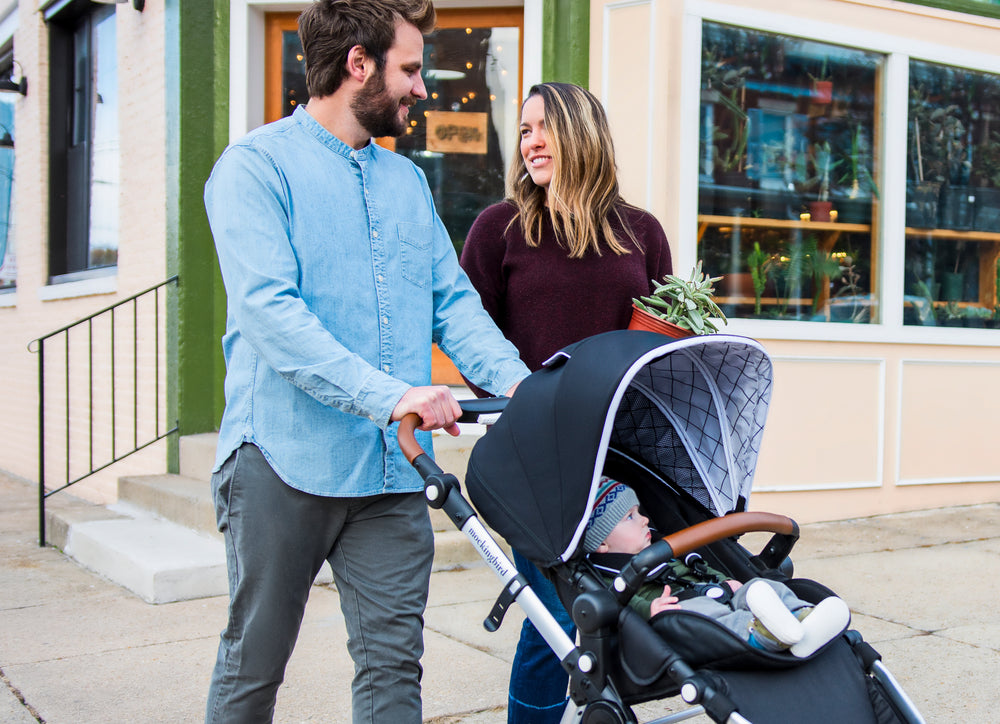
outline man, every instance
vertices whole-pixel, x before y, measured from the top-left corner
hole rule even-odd
[[[403,133],[411,106],[427,94],[421,78],[423,34],[433,29],[435,13],[430,0],[319,0],[299,17],[311,100],[289,117],[255,130],[229,147],[219,159],[206,186],[206,205],[228,295],[227,332],[222,340],[227,364],[226,399],[212,484],[219,526],[225,535],[230,585],[229,621],[221,640],[207,705],[207,722],[266,722],[272,719],[276,693],[295,642],[310,587],[324,560],[330,561],[343,609],[355,671],[352,689],[354,722],[420,723],[422,624],[433,554],[433,539],[420,479],[400,452],[393,422],[414,411],[423,419],[418,438],[427,450],[432,428],[457,434],[458,404],[446,387],[430,386],[431,342],[437,342],[471,381],[497,394],[508,394],[528,372],[483,309],[470,283],[460,270],[447,232],[435,213],[424,175],[411,162],[372,143],[373,137]]]

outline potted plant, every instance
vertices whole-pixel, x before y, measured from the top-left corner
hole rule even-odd
[[[751,70],[749,66],[734,68],[729,66],[725,59],[719,59],[714,51],[708,51],[704,58],[702,68],[703,97],[719,104],[720,108],[714,109],[711,122],[710,137],[705,140],[712,147],[712,155],[716,169],[717,183],[727,186],[747,186],[747,148],[749,133],[749,117],[746,111],[746,79]]]
[[[640,329],[662,333],[676,338],[698,334],[713,333],[719,331],[714,320],[726,321],[725,315],[712,298],[715,283],[723,277],[710,277],[702,272],[702,264],[700,260],[687,280],[675,275],[665,275],[661,284],[653,280],[654,288],[650,295],[633,300],[633,313],[629,329]]]
[[[938,144],[933,141],[933,126],[931,122],[931,106],[923,87],[913,87],[910,92],[909,105],[909,116],[912,121],[912,126],[908,126],[910,157],[910,167],[908,171],[906,210],[906,226],[917,228],[936,228],[938,224],[938,207],[942,178],[941,168],[943,163]]]
[[[829,141],[816,144],[810,152],[810,161],[815,174],[807,181],[807,186],[818,188],[816,200],[808,202],[810,217],[811,221],[826,222],[831,221],[833,206],[830,200],[830,173],[840,162],[833,160]]]
[[[974,217],[975,197],[967,185],[971,168],[967,146],[967,130],[958,104],[944,105],[930,101],[922,89],[916,88],[911,92],[910,113],[913,123],[913,149],[917,185],[915,189],[923,194],[918,203],[927,205],[927,209],[917,208],[913,224],[908,213],[907,225],[929,228],[971,229]],[[939,199],[932,216],[929,196],[938,193]]]
[[[1000,231],[1000,133],[994,132],[991,139],[985,140],[974,149],[972,156],[972,168],[970,182],[975,186],[976,210],[973,226],[976,230],[995,232]]]
[[[833,84],[828,69],[828,58],[824,56],[819,74],[815,76],[811,74],[808,75],[812,81],[812,88],[810,96],[811,102],[818,105],[825,105],[831,103],[832,99],[832,88]]]
[[[762,297],[767,284],[769,271],[772,259],[770,255],[761,250],[759,242],[755,242],[753,250],[748,254],[748,264],[753,283],[754,297],[754,314],[758,316],[761,314],[761,307]]]
[[[880,196],[871,171],[872,159],[871,148],[861,123],[857,123],[851,133],[850,150],[840,162],[846,167],[845,173],[838,179],[838,183],[848,188],[847,197],[841,205],[838,215],[839,220],[850,223],[869,223],[872,217],[871,212],[872,199],[878,199]]]
[[[960,240],[955,243],[955,260],[953,270],[943,273],[941,285],[941,295],[943,300],[948,301],[960,301],[963,295],[964,279],[964,274],[961,270],[962,266],[962,256],[965,245],[965,240]]]

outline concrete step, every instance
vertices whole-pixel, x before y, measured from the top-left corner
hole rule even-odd
[[[132,475],[119,478],[117,503],[106,508],[65,496],[63,504],[51,506],[47,519],[48,540],[82,565],[135,593],[149,603],[162,603],[225,594],[228,590],[224,548],[221,535],[217,530],[209,483],[218,435],[213,433],[183,437],[180,441],[180,474]],[[435,532],[434,570],[455,570],[482,561],[476,549],[441,510],[429,511]],[[439,434],[435,439],[436,460],[441,468],[463,480],[469,453],[480,432],[477,426],[467,426],[464,435],[457,438]],[[327,563],[317,579],[317,583],[332,583],[332,574]]]
[[[218,434],[213,432],[200,434],[182,436],[179,441],[179,474],[185,477],[206,482],[210,481],[212,471],[214,464]]]
[[[167,521],[149,518],[122,517],[113,519],[89,521],[70,525],[64,552],[85,567],[133,592],[148,603],[158,604],[226,594],[228,589],[225,555],[223,543]]]
[[[141,476],[122,476],[118,482],[118,502],[114,508],[126,511],[137,509],[155,517],[165,519],[221,541],[222,537],[218,530],[209,482],[182,475],[161,474]]]

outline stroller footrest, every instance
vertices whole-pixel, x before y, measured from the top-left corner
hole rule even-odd
[[[498,630],[504,618],[507,611],[528,584],[527,579],[519,573],[509,580],[500,594],[489,614],[482,624],[487,631],[494,632]]]

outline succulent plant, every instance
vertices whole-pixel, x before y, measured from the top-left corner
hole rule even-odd
[[[676,275],[665,275],[662,282],[653,281],[654,287],[651,295],[632,300],[635,305],[642,310],[697,334],[717,333],[718,329],[713,319],[721,320],[723,324],[727,324],[725,315],[713,299],[714,284],[723,277],[710,277],[702,272],[702,262],[699,260],[688,281]]]

